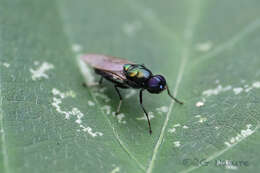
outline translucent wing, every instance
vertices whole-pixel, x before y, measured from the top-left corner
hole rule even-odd
[[[136,64],[127,60],[115,57],[103,55],[101,54],[86,54],[81,56],[81,59],[85,62],[91,66],[95,69],[98,69],[99,71],[103,71],[107,73],[111,73],[115,78],[119,77],[117,78],[125,79],[125,77],[122,72],[123,70],[123,65],[126,64]]]
[[[126,64],[136,64],[127,60],[115,57],[98,54],[84,54],[86,55],[82,55],[81,58],[83,61],[90,65],[94,68],[101,69],[99,70],[112,71],[122,71],[123,69],[123,65]]]

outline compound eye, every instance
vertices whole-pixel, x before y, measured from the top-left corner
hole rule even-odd
[[[152,77],[151,77],[148,82],[147,84],[148,86],[147,85],[147,90],[151,93],[158,93],[162,92],[165,88],[166,84],[166,81],[164,77],[160,75],[156,75]]]

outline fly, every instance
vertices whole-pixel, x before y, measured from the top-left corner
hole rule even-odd
[[[98,54],[86,54],[81,57],[83,61],[92,67],[97,74],[101,76],[100,81],[99,79],[99,84],[101,84],[104,78],[110,82],[114,83],[114,87],[119,97],[120,101],[117,108],[116,114],[119,113],[123,98],[120,93],[119,88],[125,89],[130,88],[140,89],[139,95],[139,99],[141,107],[147,118],[149,127],[149,132],[151,135],[152,131],[150,121],[146,110],[143,105],[143,99],[142,95],[144,90],[146,90],[150,93],[154,94],[158,94],[166,89],[169,96],[175,101],[180,104],[184,104],[174,97],[171,93],[166,82],[165,78],[161,75],[155,75],[147,68],[144,65],[133,63],[127,60],[115,57]]]

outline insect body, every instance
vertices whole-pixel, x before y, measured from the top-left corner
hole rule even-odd
[[[140,89],[139,98],[140,104],[146,116],[148,121],[150,135],[152,132],[149,118],[147,112],[143,105],[142,98],[142,94],[144,89],[153,94],[158,94],[167,89],[168,95],[178,103],[183,105],[183,103],[172,96],[166,82],[165,78],[161,75],[153,75],[152,72],[143,65],[133,63],[129,61],[119,58],[108,56],[97,54],[87,54],[82,56],[82,60],[94,68],[95,72],[101,76],[99,84],[101,84],[103,79],[104,78],[114,83],[115,90],[119,96],[120,100],[119,104],[117,108],[117,114],[119,113],[123,98],[122,97],[119,91],[119,88],[130,88]]]

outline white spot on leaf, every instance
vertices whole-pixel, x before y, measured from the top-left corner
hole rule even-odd
[[[127,122],[124,120],[123,119],[125,116],[125,114],[121,113],[117,115],[116,114],[115,112],[112,112],[112,116],[117,118],[118,122],[121,123],[125,124]]]
[[[101,107],[101,110],[108,115],[111,113],[111,106],[107,105],[105,105]]]
[[[197,115],[194,117],[199,118],[199,121],[198,122],[202,123],[208,120],[207,119],[206,117],[202,117],[201,115]]]
[[[199,100],[196,104],[196,107],[202,107],[204,104],[204,102],[200,101]]]
[[[168,111],[168,107],[166,106],[162,106],[158,108],[156,108],[156,111],[160,114],[169,112]]]
[[[255,81],[252,85],[253,88],[260,88],[260,82],[258,80],[256,83]]]
[[[206,117],[205,117],[201,117],[198,122],[202,123],[208,120],[207,119]]]
[[[235,94],[236,95],[240,94],[243,90],[243,88],[233,88],[233,91]]]
[[[176,128],[172,128],[168,130],[169,133],[173,133],[176,132]]]
[[[201,117],[201,115],[197,115],[194,117],[199,118]]]
[[[71,90],[67,92],[63,93],[58,90],[59,89],[53,88],[52,91],[53,95],[56,95],[62,98],[68,97],[72,97],[72,98],[76,97],[76,95],[73,90],[72,92]]]
[[[125,95],[125,99],[127,99],[133,96],[137,93],[136,90],[132,89],[130,89],[128,93]]]
[[[173,127],[168,130],[169,133],[173,133],[176,132],[176,128],[180,128],[181,126],[181,124],[177,123],[179,124],[174,124]],[[188,129],[189,127],[185,125],[181,127],[184,129]]]
[[[175,147],[180,147],[181,143],[180,145],[180,141],[176,141],[174,142],[173,142]]]
[[[92,136],[93,137],[99,136],[103,136],[103,133],[99,132],[93,132],[91,128],[82,124],[82,119],[84,116],[84,115],[79,109],[75,107],[70,111],[66,111],[62,110],[60,105],[62,104],[62,100],[68,97],[72,97],[72,98],[76,96],[74,92],[73,91],[69,91],[64,93],[59,91],[58,89],[54,88],[52,90],[52,94],[54,95],[53,99],[52,106],[55,107],[57,112],[61,114],[65,115],[65,119],[70,119],[71,116],[73,116],[76,118],[75,123],[79,124],[80,129],[77,130],[78,132],[81,128],[82,131],[86,132]]]
[[[2,65],[7,68],[9,68],[10,64],[6,62],[1,62],[0,60],[0,65]]]
[[[208,42],[197,44],[196,48],[198,51],[205,52],[209,51],[212,47],[212,44],[209,40]]]
[[[256,131],[251,129],[252,125],[251,124],[247,124],[247,129],[243,130],[241,130],[241,132],[235,136],[230,138],[229,141],[225,141],[224,144],[228,146],[229,147],[230,147],[235,144],[239,142],[245,138],[251,135]]]
[[[127,122],[122,119],[126,116],[122,113],[119,114],[115,116],[117,117],[119,123],[121,123],[125,124]]]
[[[208,97],[214,95],[218,95],[219,93],[227,91],[232,89],[232,86],[229,85],[223,88],[222,85],[218,85],[215,89],[211,89],[203,91],[202,95]]]
[[[89,106],[94,106],[95,104],[95,103],[89,100],[88,103]]]
[[[91,127],[86,126],[82,125],[79,126],[82,128],[82,131],[86,132],[92,136],[93,137],[99,136],[103,136],[103,133],[99,132],[93,132]]]
[[[144,113],[143,117],[135,118],[138,120],[143,120],[147,121],[147,118],[145,114]],[[148,112],[148,116],[150,120],[154,118],[154,116],[153,112]]]
[[[172,127],[178,127],[182,126],[178,123],[179,124],[176,124]]]
[[[82,49],[81,45],[77,44],[73,44],[72,46],[72,50],[77,53],[81,51]]]
[[[106,103],[110,101],[110,98],[106,95],[102,93],[98,92],[95,92],[93,93],[94,97],[98,98],[96,97],[98,97],[104,100]]]
[[[250,85],[246,84],[243,85],[243,89],[242,87],[238,87],[234,88],[230,85],[226,86],[227,87],[222,87],[222,85],[218,85],[217,87],[213,89],[209,89],[202,92],[202,95],[205,97],[208,97],[214,95],[218,95],[219,93],[226,92],[226,91],[233,90],[234,94],[237,95],[244,92],[249,92],[251,90],[255,88],[256,89],[260,88],[260,82],[258,81],[255,82]],[[244,80],[242,80],[243,82],[244,84]],[[202,98],[204,99],[206,98]]]
[[[228,142],[224,142],[225,145],[229,147],[233,146]]]
[[[4,61],[3,66],[6,66],[4,67],[9,68],[10,64],[5,62]]]
[[[242,83],[243,83],[247,82],[244,80],[239,81]]]
[[[135,35],[137,31],[141,29],[142,25],[140,21],[135,21],[130,23],[128,22],[123,25],[123,31],[126,35],[130,37]]]
[[[38,68],[34,70],[35,69],[30,68],[30,71],[32,75],[32,80],[35,80],[43,78],[48,79],[48,75],[45,73],[49,70],[54,68],[55,67],[51,64],[47,62],[43,62]]]
[[[120,169],[119,167],[115,167],[111,172],[112,173],[117,173],[121,170]]]

